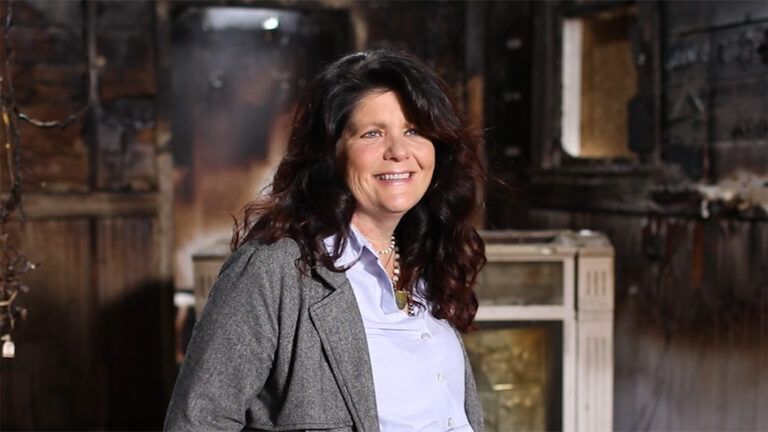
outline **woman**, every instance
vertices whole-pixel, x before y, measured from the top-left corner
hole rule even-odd
[[[458,332],[469,330],[478,305],[472,287],[484,260],[482,241],[470,223],[476,203],[476,181],[483,178],[477,150],[479,141],[460,120],[445,83],[430,70],[407,54],[380,50],[350,54],[331,65],[315,79],[297,112],[287,153],[277,170],[270,193],[249,205],[233,239],[233,253],[225,263],[195,330],[168,409],[167,430],[258,430],[482,431],[481,410],[469,364]]]

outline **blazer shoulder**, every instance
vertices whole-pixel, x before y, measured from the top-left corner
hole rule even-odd
[[[300,257],[300,250],[298,245],[295,240],[288,238],[282,238],[271,244],[266,244],[257,240],[250,240],[239,247],[230,254],[222,265],[219,276],[226,274],[240,273],[245,270],[264,269],[262,270],[275,269],[286,269],[291,268],[296,269],[295,263]],[[258,263],[258,265],[252,265],[252,263]]]

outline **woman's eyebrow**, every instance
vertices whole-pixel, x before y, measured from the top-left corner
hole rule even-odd
[[[383,124],[375,122],[370,122],[357,124],[350,120],[345,128],[346,133],[350,135],[354,135],[361,132],[366,131],[371,128],[384,129],[386,128]]]
[[[361,123],[361,128],[369,128],[371,127],[380,129],[384,129],[388,126],[385,123],[377,121],[367,121],[369,122]]]
[[[373,120],[375,121],[370,121],[357,125],[353,122],[349,122],[348,126],[351,128],[360,129],[375,128],[382,129],[386,129],[390,126],[385,122],[377,121]],[[408,128],[416,128],[415,124],[413,122],[405,121],[402,126],[407,129]]]

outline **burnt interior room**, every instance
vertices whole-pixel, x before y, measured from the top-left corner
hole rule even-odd
[[[768,5],[767,1],[682,1],[530,0],[506,1],[202,0],[107,1],[0,0],[0,95],[4,149],[0,154],[0,430],[160,430],[189,336],[228,249],[235,214],[265,190],[284,155],[296,106],[313,76],[345,53],[380,47],[408,50],[447,81],[465,118],[483,134],[487,180],[476,226],[483,234],[488,262],[478,281],[477,330],[464,336],[489,431],[768,431]]]

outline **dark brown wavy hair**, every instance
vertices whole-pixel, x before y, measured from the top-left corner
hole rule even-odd
[[[400,281],[403,287],[413,287],[419,278],[425,279],[425,292],[418,293],[429,303],[433,316],[447,320],[459,330],[466,331],[471,327],[478,305],[474,289],[476,278],[485,261],[484,244],[471,222],[478,203],[477,184],[484,184],[485,174],[479,157],[480,135],[472,131],[460,116],[448,86],[438,75],[407,53],[384,50],[371,50],[347,55],[329,66],[315,78],[297,109],[287,152],[278,168],[269,192],[245,206],[241,221],[236,221],[232,244],[233,249],[253,239],[269,244],[285,237],[294,239],[302,252],[296,264],[304,273],[319,264],[335,271],[345,271],[334,265],[346,246],[350,233],[350,222],[357,203],[345,183],[343,160],[336,155],[340,137],[358,101],[370,91],[387,90],[397,93],[403,105],[406,117],[435,147],[436,165],[431,183],[424,197],[404,215],[394,233],[400,248],[402,273]],[[340,236],[335,248],[329,254],[322,239],[333,234]]]

